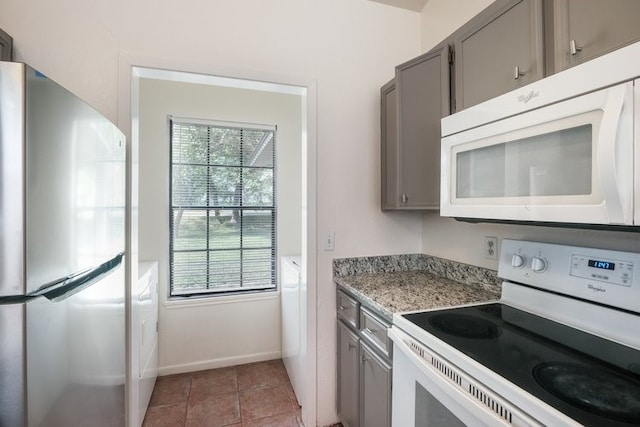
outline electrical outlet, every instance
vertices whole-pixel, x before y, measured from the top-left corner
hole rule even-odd
[[[497,237],[485,236],[484,241],[484,250],[485,258],[495,260],[497,260],[498,248]]]

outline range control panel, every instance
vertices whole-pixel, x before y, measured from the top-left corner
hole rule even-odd
[[[630,310],[640,313],[640,270],[640,253],[626,252],[525,241],[503,239],[499,261],[498,276],[505,280],[600,303]]]
[[[623,286],[631,286],[633,275],[633,262],[609,259],[579,254],[574,254],[571,258],[570,274],[573,276],[596,280],[604,282],[611,283]]]

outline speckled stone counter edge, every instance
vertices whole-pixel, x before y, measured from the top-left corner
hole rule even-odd
[[[497,276],[497,271],[423,254],[404,254],[402,255],[374,256],[370,257],[337,258],[333,260],[333,277],[340,277],[353,276],[365,274],[388,273],[406,271],[424,271],[462,283],[467,284],[493,287],[500,286],[501,280]]]

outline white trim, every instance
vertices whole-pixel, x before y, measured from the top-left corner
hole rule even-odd
[[[317,113],[318,109],[317,102],[318,94],[317,81],[314,80],[306,85],[306,96],[302,96],[304,101],[302,116],[305,121],[303,129],[306,129],[305,142],[306,153],[303,157],[303,161],[306,162],[305,189],[304,193],[307,197],[303,201],[306,205],[306,224],[303,224],[303,230],[306,234],[306,247],[303,246],[303,256],[301,276],[307,280],[307,388],[307,405],[302,410],[303,425],[310,426],[317,426],[317,317],[318,305],[317,238],[317,189],[318,179],[317,166],[318,160]]]
[[[139,67],[136,66],[137,77],[153,79],[168,80],[182,82],[228,87],[233,88],[255,90],[286,94],[303,95],[305,90],[303,86],[293,85],[241,78],[234,78],[217,75],[203,74],[163,69]]]
[[[184,117],[169,115],[168,117],[171,122],[182,124],[194,124],[217,127],[230,128],[247,128],[251,130],[260,130],[276,132],[278,126],[271,124],[266,124],[244,123],[238,122],[207,119],[198,118]]]
[[[281,352],[268,352],[266,353],[257,353],[255,354],[209,360],[196,363],[176,365],[167,366],[159,368],[159,375],[162,376],[214,369],[250,363],[279,359],[281,356]]]
[[[267,300],[278,299],[280,294],[280,291],[264,291],[269,293],[269,295],[264,295],[263,293],[243,294],[218,295],[214,294],[206,294],[201,297],[195,296],[182,298],[178,296],[174,297],[163,302],[163,306],[168,310],[172,310],[204,306],[242,303]]]

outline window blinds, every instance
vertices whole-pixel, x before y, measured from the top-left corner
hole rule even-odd
[[[170,124],[171,155],[170,224],[170,296],[183,296],[230,293],[276,289],[276,190],[275,167],[275,127],[268,127],[172,118]]]

